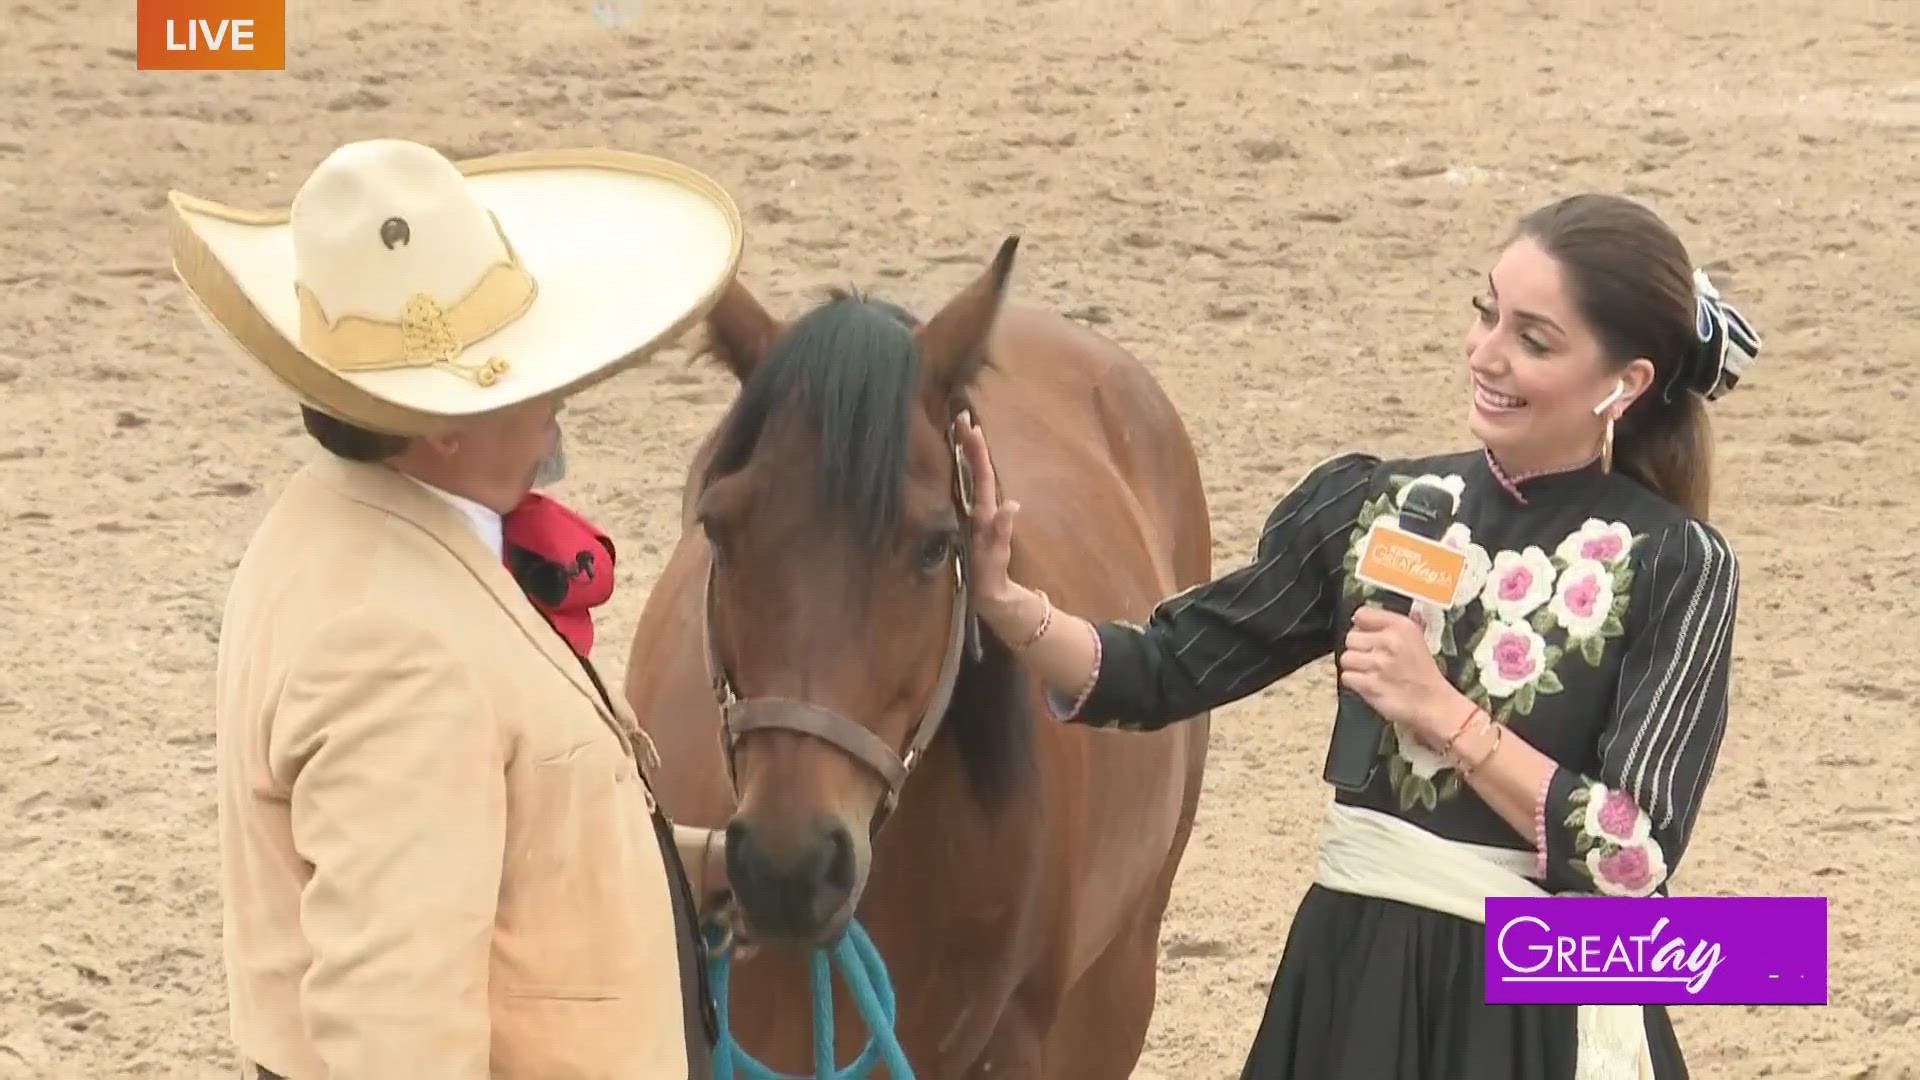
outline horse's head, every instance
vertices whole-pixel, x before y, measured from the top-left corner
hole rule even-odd
[[[743,385],[717,436],[708,465],[695,479],[694,512],[711,546],[705,628],[711,673],[727,715],[723,739],[739,804],[727,831],[729,876],[751,934],[758,940],[820,946],[842,932],[866,883],[873,837],[958,696],[978,696],[969,645],[1006,655],[998,642],[978,642],[965,589],[964,558],[971,490],[951,440],[951,427],[987,357],[986,341],[1003,296],[1015,246],[1009,238],[988,270],[924,324],[891,305],[840,292],[787,326],[774,321],[736,280],[708,318],[710,348]],[[983,735],[952,731],[975,784],[1003,781],[1017,762],[1007,753],[1012,731],[995,732],[997,750],[984,750]]]

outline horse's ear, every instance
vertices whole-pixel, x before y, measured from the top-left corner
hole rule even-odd
[[[745,383],[762,361],[781,329],[780,325],[736,277],[728,282],[720,298],[705,318],[706,340],[700,352],[711,354],[741,382]]]
[[[931,390],[943,398],[954,398],[969,387],[987,361],[986,343],[1004,297],[1019,239],[1018,235],[1005,238],[990,266],[916,331]]]

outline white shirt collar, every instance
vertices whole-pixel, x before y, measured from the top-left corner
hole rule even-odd
[[[451,493],[402,472],[408,479],[461,511],[470,521],[496,558],[502,558],[504,549],[502,516],[490,508],[464,497]]]

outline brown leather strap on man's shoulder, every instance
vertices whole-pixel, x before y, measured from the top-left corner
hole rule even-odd
[[[713,1053],[718,1041],[718,1018],[709,979],[705,946],[698,922],[698,909],[693,887],[673,836],[671,824],[655,797],[651,816],[668,874],[675,925],[689,1080],[711,1080],[713,1073]],[[611,711],[618,715],[598,672],[587,658],[581,657],[582,666]],[[650,784],[642,770],[642,782]]]

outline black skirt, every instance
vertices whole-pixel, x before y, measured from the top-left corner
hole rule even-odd
[[[1305,894],[1292,926],[1263,1020],[1241,1075],[1242,1080],[1572,1080],[1575,1065],[1577,1009],[1566,1005],[1492,1005],[1485,1003],[1483,924],[1404,903],[1336,891],[1316,884]],[[1688,1073],[1664,1006],[1643,1007],[1656,1080],[1686,1080]]]

